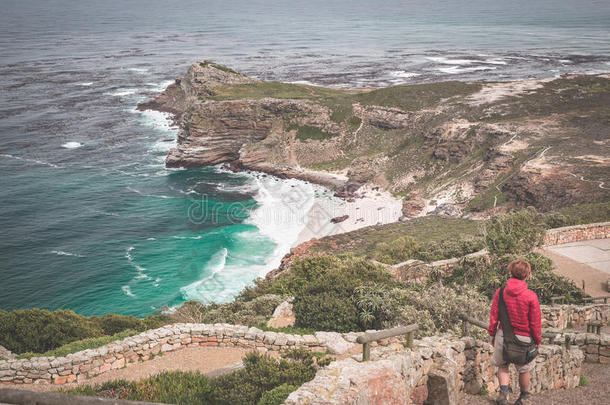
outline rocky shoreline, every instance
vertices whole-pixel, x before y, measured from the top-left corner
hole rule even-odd
[[[363,185],[388,191],[403,198],[403,217],[413,217],[433,213],[454,216],[485,217],[517,207],[532,205],[543,211],[581,203],[609,200],[610,192],[603,179],[610,162],[609,128],[603,118],[610,110],[610,77],[606,75],[575,75],[553,80],[534,80],[506,83],[473,83],[451,82],[375,89],[336,89],[256,80],[211,62],[200,62],[192,65],[184,77],[176,80],[159,96],[137,107],[172,113],[180,127],[177,145],[168,152],[166,167],[200,167],[221,164],[233,171],[248,170],[263,172],[281,178],[300,179],[332,189],[341,197],[350,198]]]

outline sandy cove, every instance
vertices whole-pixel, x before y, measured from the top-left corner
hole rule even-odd
[[[295,246],[314,238],[318,239],[325,236],[348,232],[361,228],[373,225],[385,224],[398,221],[402,214],[402,202],[400,198],[396,198],[386,191],[375,190],[365,186],[356,191],[354,198],[345,198],[338,204],[329,201],[317,200],[307,214],[305,226],[298,236]],[[331,219],[345,216],[348,218],[338,223],[332,223]]]

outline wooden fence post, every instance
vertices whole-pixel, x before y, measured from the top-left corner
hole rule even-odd
[[[413,332],[408,332],[406,335],[406,347],[408,348],[412,348],[413,346]]]
[[[363,356],[362,360],[365,361],[369,361],[370,359],[370,343],[364,343],[363,346]]]

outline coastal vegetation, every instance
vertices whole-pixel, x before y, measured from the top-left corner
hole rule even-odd
[[[143,319],[137,317],[114,314],[110,314],[99,317],[86,317],[69,310],[58,310],[52,311],[35,308],[34,309],[7,311],[0,310],[0,345],[15,353],[20,354],[28,352],[41,354],[58,348],[64,347],[63,352],[69,347],[73,350],[81,350],[85,348],[98,347],[100,339],[105,340],[109,337],[125,331],[141,332],[148,329],[155,328],[167,323],[168,318],[163,315],[153,315]],[[80,344],[68,346],[63,346],[80,340]]]
[[[310,334],[318,330],[347,332],[389,327],[400,323],[419,322],[421,334],[432,334],[454,330],[460,324],[459,313],[465,311],[482,319],[486,319],[489,302],[493,294],[506,280],[506,264],[515,257],[524,257],[532,264],[533,274],[527,284],[539,295],[541,303],[550,303],[550,296],[565,295],[568,302],[578,302],[585,296],[572,282],[554,273],[551,260],[531,251],[540,243],[546,229],[586,222],[598,222],[608,218],[610,203],[596,203],[542,214],[531,208],[497,216],[488,221],[432,216],[368,228],[324,238],[312,245],[308,256],[296,259],[280,277],[260,279],[242,291],[233,302],[222,304],[190,301],[164,314],[152,315],[144,319],[114,314],[97,317],[85,317],[68,310],[51,311],[40,309],[0,311],[0,345],[23,357],[42,356],[57,356],[99,346],[131,334],[177,322],[218,323],[241,324],[290,333]],[[427,261],[463,256],[486,247],[490,257],[464,258],[449,275],[438,274],[425,284],[397,282],[382,264],[392,264],[411,259]],[[278,330],[264,326],[276,307],[289,297],[294,297],[295,326]]]
[[[310,353],[302,349],[285,352],[279,360],[253,351],[243,358],[244,368],[226,375],[210,378],[196,372],[167,371],[151,377],[135,382],[119,380],[93,386],[82,386],[65,392],[77,395],[102,396],[117,399],[157,402],[186,405],[212,404],[217,405],[249,404],[254,405],[277,405],[283,403],[289,394],[303,384],[313,378],[318,367],[316,358]]]

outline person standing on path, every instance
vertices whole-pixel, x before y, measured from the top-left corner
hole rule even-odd
[[[511,262],[507,268],[511,276],[503,290],[503,298],[515,336],[518,340],[528,343],[534,342],[538,347],[541,342],[541,312],[538,297],[533,291],[529,290],[525,281],[531,277],[531,266],[527,261],[518,259]],[[499,325],[499,296],[501,289],[498,289],[494,296],[490,312],[490,323],[488,329],[490,337],[490,343],[494,348],[492,363],[498,367],[498,378],[500,385],[500,393],[496,403],[500,405],[508,405],[508,398],[510,378],[509,365],[504,358],[503,351],[504,336],[501,323]],[[529,391],[530,385],[530,371],[534,365],[534,360],[522,365],[515,365],[519,374],[520,395],[514,405],[529,405],[531,396]]]

